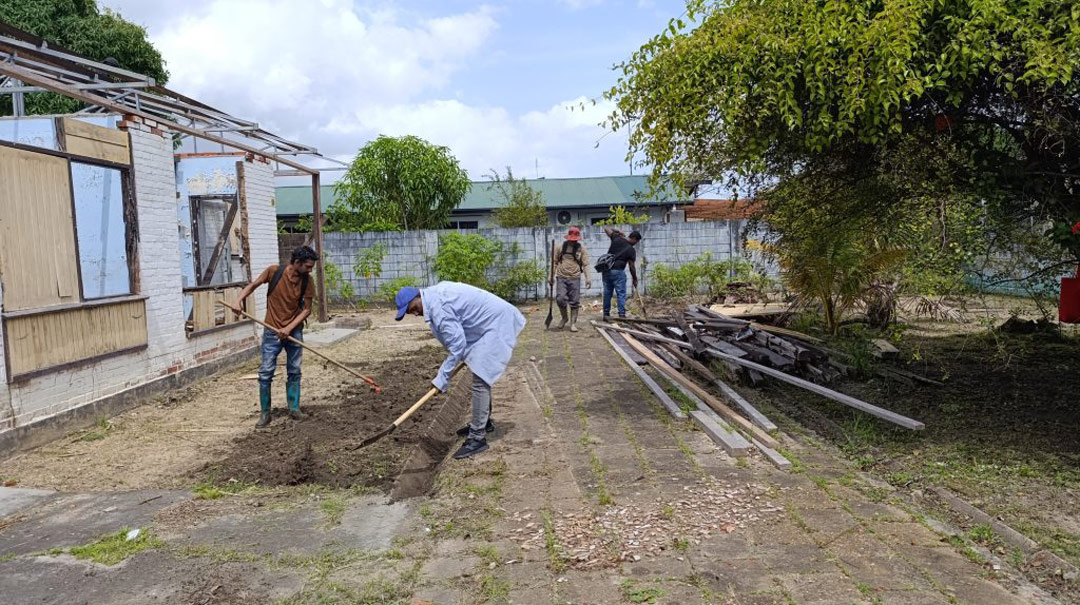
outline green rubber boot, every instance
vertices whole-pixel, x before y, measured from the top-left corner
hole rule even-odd
[[[300,381],[289,381],[286,385],[286,396],[289,409],[289,414],[292,419],[297,420],[304,420],[308,415],[300,410]]]
[[[256,425],[256,428],[262,428],[268,426],[271,420],[271,387],[268,385],[260,385],[260,418]]]

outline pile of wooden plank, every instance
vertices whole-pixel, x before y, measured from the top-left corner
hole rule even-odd
[[[718,361],[735,373],[745,375],[753,385],[770,377],[799,387],[911,430],[921,430],[925,426],[921,422],[841,393],[825,386],[848,372],[849,368],[840,359],[844,355],[826,347],[817,339],[795,331],[728,316],[711,308],[697,305],[665,318],[649,319],[621,319],[619,325],[591,322],[674,416],[685,417],[685,413],[641,366],[648,364],[699,408],[688,413],[718,444],[734,456],[744,455],[753,446],[777,466],[785,469],[791,464],[776,451],[780,446],[777,427],[733,388],[718,377],[709,367],[710,362]],[[893,378],[908,380],[921,379],[914,375],[897,371]]]

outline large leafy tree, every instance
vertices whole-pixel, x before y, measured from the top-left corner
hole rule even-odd
[[[345,175],[334,187],[339,202],[331,219],[332,225],[343,230],[381,230],[438,229],[444,227],[452,211],[459,206],[470,187],[468,176],[448,148],[435,145],[415,136],[394,137],[380,136],[360,149]]]
[[[0,21],[47,40],[51,43],[96,61],[115,60],[119,67],[154,77],[160,85],[169,79],[164,60],[148,39],[144,28],[125,20],[118,14],[107,9],[100,10],[95,0],[0,0]],[[71,113],[81,108],[80,102],[52,93],[26,94],[25,103],[27,114]],[[10,96],[0,97],[0,115],[9,115],[12,111]]]
[[[690,0],[685,14],[621,65],[621,76],[607,96],[617,104],[609,125],[630,130],[631,153],[660,172],[684,178],[731,175],[771,194],[781,204],[788,186],[822,205],[860,189],[876,192],[847,209],[868,217],[878,207],[931,196],[944,202],[983,205],[991,215],[1004,219],[1047,218],[1062,224],[1076,219],[1080,206],[1080,1],[1060,0]]]
[[[545,227],[549,222],[548,212],[541,192],[531,187],[525,179],[515,178],[512,173],[512,169],[508,165],[505,177],[500,176],[497,172],[493,171],[489,178],[493,181],[488,187],[493,187],[502,199],[500,206],[493,211],[494,219],[498,226],[506,228],[520,228]]]

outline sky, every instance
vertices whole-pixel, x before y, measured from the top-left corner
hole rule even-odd
[[[181,3],[152,0],[98,0],[144,28],[165,58],[170,75],[169,88],[242,118],[251,119],[281,136],[317,147],[324,154],[347,162],[363,144],[379,135],[415,135],[449,148],[474,181],[511,166],[516,176],[553,178],[630,174],[626,133],[610,133],[599,125],[613,108],[601,96],[618,78],[613,68],[684,11],[684,0],[572,0],[481,2],[459,0],[391,2],[336,0],[187,0]]]

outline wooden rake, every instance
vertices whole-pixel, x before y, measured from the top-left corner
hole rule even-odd
[[[376,394],[381,393],[381,387],[371,378],[361,374],[300,341],[294,338],[290,335],[287,339],[336,366],[340,368],[360,379],[370,386]],[[262,321],[242,310],[234,308],[224,301],[216,301],[221,305],[247,318],[268,329],[274,330]]]

